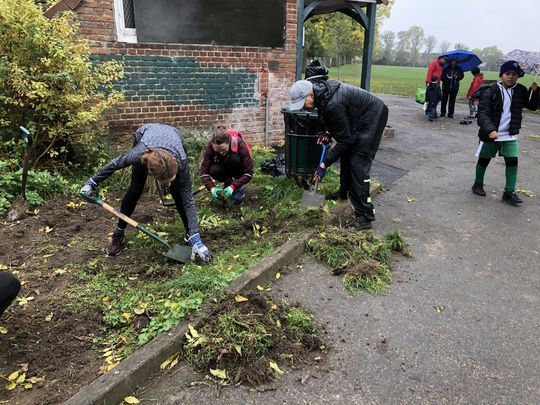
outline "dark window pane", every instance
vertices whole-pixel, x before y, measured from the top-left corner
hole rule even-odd
[[[135,28],[135,21],[133,4],[133,0],[123,0],[124,16],[125,28]]]

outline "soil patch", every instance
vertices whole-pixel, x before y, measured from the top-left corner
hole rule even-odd
[[[198,330],[191,329],[187,342],[184,347],[182,357],[197,370],[213,377],[216,382],[223,384],[240,384],[254,387],[274,381],[283,372],[281,368],[285,365],[297,368],[320,361],[327,352],[326,346],[322,342],[310,316],[297,306],[272,301],[270,297],[260,294],[250,294],[243,296],[227,296],[212,305],[202,327]]]

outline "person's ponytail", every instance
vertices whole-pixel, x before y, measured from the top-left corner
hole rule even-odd
[[[168,152],[158,149],[149,149],[142,154],[141,159],[141,163],[148,168],[150,175],[159,181],[165,181],[169,180],[175,176],[178,170],[178,164],[176,159]]]

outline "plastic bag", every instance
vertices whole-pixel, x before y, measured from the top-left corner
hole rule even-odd
[[[426,95],[426,88],[417,88],[416,93],[416,102],[420,104],[424,104],[426,100],[425,101]]]

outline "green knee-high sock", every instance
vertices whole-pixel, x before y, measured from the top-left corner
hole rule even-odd
[[[506,173],[506,180],[505,191],[509,192],[511,193],[515,191],[515,190],[517,179],[518,166],[514,166],[510,167],[506,166],[505,175]]]
[[[476,173],[475,184],[479,184],[483,185],[485,172],[486,172],[487,166],[481,166],[478,164],[476,164]]]

